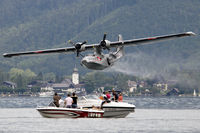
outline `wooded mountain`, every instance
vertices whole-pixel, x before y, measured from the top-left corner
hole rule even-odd
[[[69,40],[78,41],[82,41],[86,40],[90,43],[99,43],[106,31],[107,39],[111,41],[117,40],[118,34],[122,34],[125,40],[129,39],[160,35],[183,32],[192,31],[199,34],[200,20],[200,1],[196,0],[183,0],[179,1],[167,0],[111,0],[27,0],[0,0],[0,54],[4,53],[53,48],[71,46],[65,42]],[[166,74],[169,79],[170,76],[177,77],[176,72],[195,71],[199,74],[200,62],[200,51],[199,36],[194,37],[188,37],[171,41],[142,46],[125,48],[126,56],[119,61],[116,65],[105,71],[118,71],[134,75],[144,76],[148,76],[160,74],[162,75]],[[16,67],[24,70],[28,68],[37,73],[42,72],[53,72],[59,75],[71,74],[73,68],[76,62],[80,72],[84,73],[90,71],[79,66],[79,61],[74,54],[70,55],[60,54],[54,55],[30,57],[17,57],[9,59],[1,57],[0,69],[7,71],[12,67]],[[173,72],[176,75],[168,75]]]

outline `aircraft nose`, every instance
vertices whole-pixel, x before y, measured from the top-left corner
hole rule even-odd
[[[82,64],[86,65],[85,64],[88,62],[86,60],[82,60]]]
[[[81,62],[83,65],[87,65],[89,62],[90,61],[86,58],[83,58]]]

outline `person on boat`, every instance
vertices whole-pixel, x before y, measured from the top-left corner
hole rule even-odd
[[[117,93],[116,93],[114,89],[112,91],[113,98],[111,99],[116,102],[118,102],[118,98],[119,98]]]
[[[56,92],[53,97],[53,103],[57,106],[55,107],[59,107],[59,101],[61,98]]]
[[[121,102],[123,101],[123,97],[121,92],[119,95],[118,101]]]
[[[74,91],[72,94],[72,97],[71,98],[73,99],[72,108],[77,108],[77,102],[78,98],[76,94],[75,93]]]
[[[106,93],[106,95],[108,100],[112,99],[111,98],[111,96],[108,90]]]
[[[65,98],[64,103],[65,107],[70,108],[72,108],[73,99],[72,99],[70,94],[68,94],[66,100]]]
[[[101,104],[101,110],[103,106],[103,104],[104,104],[108,102],[109,102],[109,101],[105,93],[104,91],[102,96],[103,98],[103,100]]]

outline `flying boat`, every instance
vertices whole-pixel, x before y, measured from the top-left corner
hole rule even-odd
[[[86,45],[87,41],[79,42],[75,43],[72,41],[67,41],[73,46],[69,47],[60,48],[48,49],[32,51],[20,52],[8,53],[4,53],[3,56],[6,57],[10,58],[15,56],[30,55],[50,54],[57,53],[75,53],[78,58],[80,54],[82,56],[81,65],[84,66],[89,69],[96,70],[103,70],[110,67],[114,65],[115,62],[121,58],[124,54],[124,46],[135,46],[147,44],[151,44],[151,43],[174,39],[189,36],[193,36],[196,34],[194,33],[190,31],[191,32],[187,32],[175,34],[170,34],[166,35],[158,36],[143,38],[127,40],[123,40],[122,35],[118,34],[118,40],[113,42],[112,42],[106,39],[107,34],[104,34],[103,38],[100,42],[100,43]],[[80,52],[87,51],[89,50],[94,50],[93,54],[91,54],[83,56]],[[101,51],[108,49],[109,53],[105,54]],[[111,52],[110,51],[111,48],[116,48],[116,50]]]

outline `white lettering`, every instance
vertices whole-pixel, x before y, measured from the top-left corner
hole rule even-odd
[[[88,113],[88,117],[91,118],[101,118],[101,114],[99,113]]]

